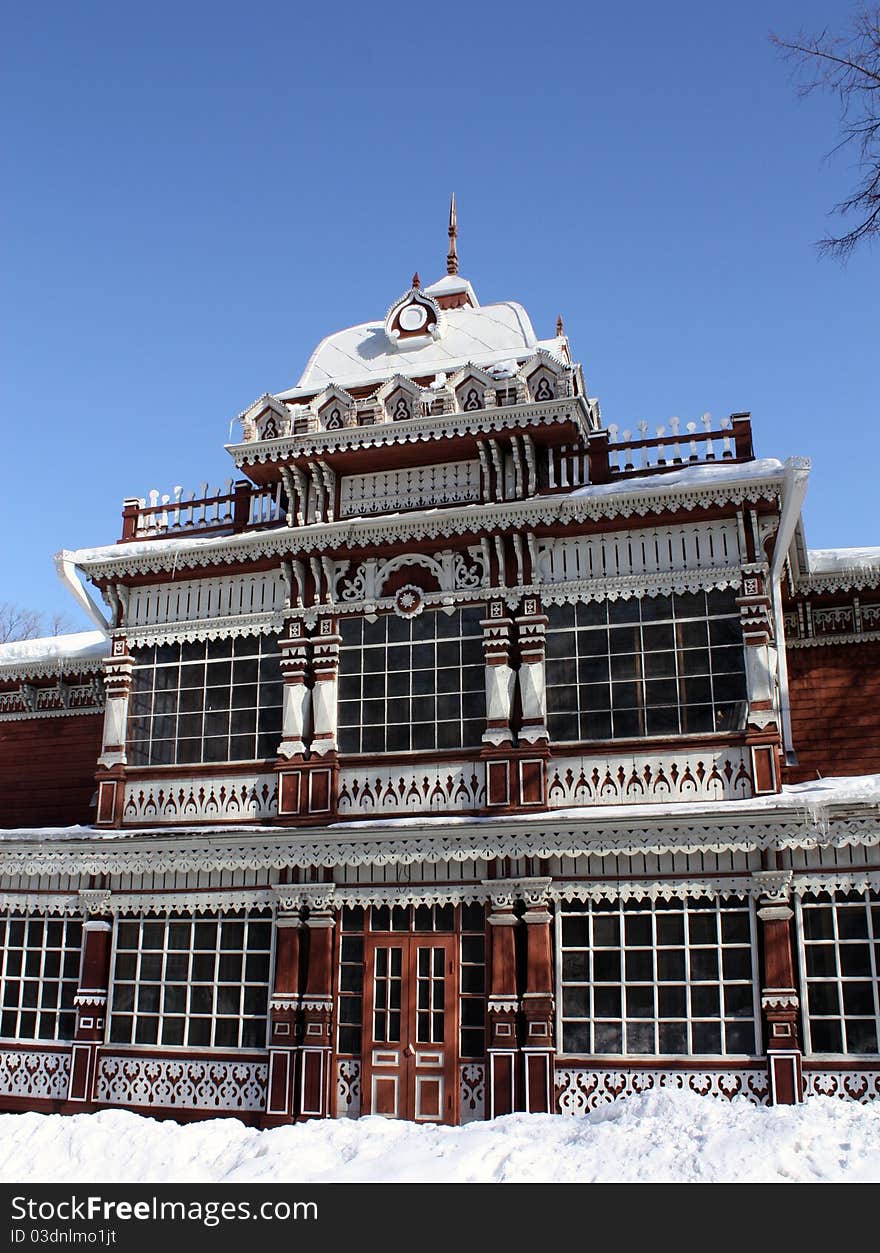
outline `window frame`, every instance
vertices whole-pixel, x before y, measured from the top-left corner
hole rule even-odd
[[[705,897],[675,897],[683,905],[681,910],[667,909],[668,914],[683,917],[687,913],[709,913],[709,909],[697,910],[692,902],[708,899],[714,900],[713,914],[717,921],[715,946],[692,943],[687,925],[681,945],[658,945],[656,922],[658,908],[671,903],[662,899],[641,898],[651,909],[632,910],[628,916],[646,915],[652,918],[651,944],[627,946],[623,935],[627,901],[620,897],[604,901],[617,909],[601,911],[602,915],[619,919],[619,944],[606,950],[620,954],[620,977],[603,985],[620,989],[620,1013],[618,1018],[600,1019],[593,1011],[593,990],[599,981],[594,978],[592,956],[597,947],[563,946],[563,919],[566,915],[574,917],[592,917],[596,901],[559,900],[555,910],[554,930],[556,1002],[555,1010],[556,1054],[560,1059],[589,1059],[601,1064],[621,1065],[632,1062],[745,1062],[764,1057],[763,1026],[760,993],[757,911],[753,898],[712,896],[708,891]],[[655,1044],[659,1043],[659,1032],[662,1022],[685,1023],[689,1049],[692,1045],[694,1021],[719,1023],[721,1052],[625,1051],[627,1026],[625,1003],[627,986],[652,987],[654,1014],[638,1020],[653,1024]],[[725,1014],[700,1015],[692,1013],[692,991],[694,986],[716,987],[719,991],[719,1007],[723,1011],[723,988],[725,983],[751,987],[751,1017],[740,1020],[753,1023],[755,1052],[726,1052]],[[721,933],[721,913],[734,902],[740,902],[740,911],[748,914],[750,942],[730,946],[750,952],[751,979],[725,980],[723,976],[723,953],[725,946]],[[570,1051],[565,1049],[564,1028],[566,1022],[583,1022],[590,1029],[591,1043],[595,1044],[595,1025],[597,1021],[620,1022],[621,1052]],[[712,980],[692,980],[691,975],[691,949],[713,947],[718,956],[718,976]],[[662,981],[657,978],[657,953],[681,948],[685,953],[685,972],[682,979]],[[680,1016],[660,1017],[658,989],[664,986],[685,986],[685,1014]],[[589,977],[578,981],[563,979],[563,951],[587,951],[590,955]],[[625,966],[627,950],[648,951],[652,954],[652,979],[626,979]],[[566,986],[586,986],[588,990],[588,1011],[582,1018],[564,1014],[564,994]],[[580,908],[566,910],[573,903]]]
[[[16,1028],[14,1035],[0,1035],[0,1041],[31,1045],[38,1047],[72,1043],[75,1037],[77,1012],[74,1001],[81,980],[83,944],[82,918],[65,915],[58,916],[34,914],[19,916],[7,912],[1,916],[5,924],[0,963],[0,1025],[5,1014],[15,1012]],[[43,924],[42,939],[39,948],[28,948],[27,940],[31,922]],[[47,951],[60,953],[60,968],[58,977],[45,975]],[[47,945],[47,927],[54,923],[63,927],[61,947]],[[37,984],[37,1004],[31,1008],[22,1004],[25,982]],[[10,944],[8,927],[18,922],[23,923],[24,928],[22,944],[14,947]],[[52,1036],[40,1036],[39,1031],[40,1020],[44,1013],[54,1015],[55,1024]],[[39,974],[33,977],[25,972],[28,952],[40,954]],[[5,1006],[7,984],[14,981],[18,984],[18,1000],[15,1006]],[[55,1003],[51,1006],[41,1005],[44,989],[50,982],[56,985]],[[23,1035],[21,1022],[24,1013],[35,1014],[34,1034]],[[71,977],[64,974],[65,957],[69,953],[76,953],[76,975]],[[15,952],[21,952],[21,968],[18,974],[8,973],[9,958]],[[75,943],[66,943],[71,929],[79,927],[79,940]],[[60,1034],[63,1017],[70,1023],[70,1035]],[[65,988],[71,1003],[65,1007]]]
[[[795,896],[795,916],[804,1057],[845,1060],[861,1059],[870,1060],[880,1058],[880,928],[875,925],[872,907],[880,907],[880,889],[867,887],[861,894],[855,889],[846,891],[822,889],[803,894],[809,897],[829,897],[827,901],[819,899],[805,901],[800,894]],[[875,1011],[874,1015],[877,1049],[873,1052],[856,1052],[845,1049],[841,1052],[815,1051],[812,1042],[812,1019],[838,1022],[840,1030],[841,1042],[847,1044],[847,1018],[856,1019],[864,1016],[845,1013],[843,989],[847,980],[872,986]],[[863,940],[840,940],[838,905],[852,906],[858,902],[838,899],[838,897],[860,895],[867,917],[868,937]],[[804,920],[804,903],[808,909],[815,907],[831,907],[833,921],[833,936],[831,940],[808,940]],[[864,944],[868,950],[871,974],[867,976],[843,976],[839,954],[841,943],[847,946]],[[809,976],[807,968],[807,949],[810,944],[829,944],[834,954],[836,971],[833,976]],[[835,1015],[810,1013],[810,983],[832,984],[836,987],[839,1013]]]

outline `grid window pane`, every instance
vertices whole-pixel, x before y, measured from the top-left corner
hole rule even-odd
[[[115,1043],[150,1043],[194,1047],[261,1047],[265,1045],[270,962],[271,926],[255,915],[217,925],[217,921],[172,919],[118,923],[110,1021],[110,1040]]]
[[[273,755],[280,735],[282,694],[277,637],[261,636],[234,640],[236,657],[232,658],[233,641],[228,639],[196,644],[179,643],[134,651],[135,664],[127,734],[127,749],[130,762],[136,765],[169,765],[261,759]]]
[[[741,626],[733,592],[698,593],[694,595],[644,598],[598,606],[564,606],[548,607],[546,676],[548,721],[551,738],[557,742],[675,735],[742,729],[746,695]]]
[[[880,1030],[880,921],[880,892],[821,894],[804,898],[799,905],[802,983],[805,989],[807,1049],[814,1053],[877,1055]]]
[[[340,749],[348,753],[402,752],[479,746],[484,727],[482,611],[475,607],[446,612],[429,609],[407,621],[394,614],[381,615],[372,624],[361,619],[346,620],[340,626],[339,719]]]
[[[628,901],[562,904],[558,932],[561,950],[561,1036],[564,1052],[588,1055],[755,1054],[758,1028],[753,981],[754,925],[750,904],[737,901],[702,899],[698,901]]]
[[[20,1040],[69,1041],[73,1039],[75,1020],[73,1003],[77,988],[83,924],[79,920],[47,921],[32,919],[26,924],[21,920],[8,920],[4,923],[5,939],[0,957],[0,1002],[0,1036]]]

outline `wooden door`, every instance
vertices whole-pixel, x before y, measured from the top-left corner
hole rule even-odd
[[[424,933],[371,935],[367,939],[365,957],[362,1112],[423,1122],[453,1123],[457,1120],[457,981],[455,937]]]

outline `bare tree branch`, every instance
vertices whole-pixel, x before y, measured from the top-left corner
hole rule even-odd
[[[784,59],[793,62],[795,75],[807,75],[797,88],[801,97],[818,90],[830,91],[837,96],[841,109],[841,137],[827,158],[852,143],[858,153],[858,165],[863,177],[851,194],[835,204],[830,212],[845,219],[854,214],[859,220],[845,232],[818,241],[819,252],[846,261],[862,240],[872,241],[880,232],[880,5],[869,8],[861,7],[854,12],[850,33],[834,37],[825,30],[817,36],[800,35],[796,40],[786,40],[772,33],[769,38]]]
[[[55,636],[69,632],[72,628],[69,619],[57,612],[46,618],[38,612],[5,602],[0,604],[0,644],[10,642],[34,639],[50,635]]]

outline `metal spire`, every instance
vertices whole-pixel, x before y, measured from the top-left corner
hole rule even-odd
[[[562,337],[564,334],[564,326],[563,319],[560,314],[557,319],[556,328],[556,333],[557,337]]]
[[[458,275],[457,230],[457,221],[455,195],[452,192],[450,208],[448,232],[450,242],[447,257],[447,275]]]

